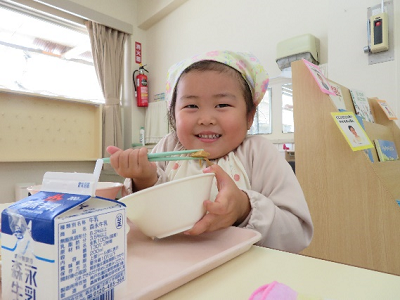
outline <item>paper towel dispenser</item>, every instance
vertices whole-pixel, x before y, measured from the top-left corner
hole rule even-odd
[[[319,64],[319,45],[320,47],[319,39],[310,34],[306,34],[297,36],[278,43],[277,48],[277,56],[276,61],[280,69],[283,70],[291,66],[291,62],[299,60],[303,58],[317,65]]]

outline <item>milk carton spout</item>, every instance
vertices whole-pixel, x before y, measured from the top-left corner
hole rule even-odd
[[[41,191],[52,192],[68,193],[84,195],[88,195],[94,197],[95,195],[97,185],[103,165],[103,161],[99,158],[96,162],[95,168],[93,173],[76,173],[54,172],[46,172],[43,178],[42,184]]]

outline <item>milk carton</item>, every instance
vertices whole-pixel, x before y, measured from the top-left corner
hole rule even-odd
[[[10,206],[3,211],[1,223],[2,261],[2,299],[15,299],[48,300],[61,299],[114,299],[114,292],[126,279],[126,261],[125,206],[119,202],[94,196],[102,161],[98,160],[94,174],[66,173],[49,172],[45,174],[41,191]]]

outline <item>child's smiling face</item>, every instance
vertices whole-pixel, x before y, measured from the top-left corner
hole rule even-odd
[[[254,112],[247,114],[245,101],[242,87],[237,78],[226,72],[210,71],[192,71],[183,75],[180,79],[177,88],[177,94],[175,108],[176,133],[183,146],[187,149],[203,149],[210,153],[209,159],[222,157],[238,147],[242,143],[253,120]]]

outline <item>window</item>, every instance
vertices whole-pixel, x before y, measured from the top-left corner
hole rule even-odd
[[[287,83],[282,85],[282,133],[293,133],[294,131],[293,105],[293,98],[292,85],[291,83]]]
[[[294,124],[293,113],[292,82],[291,78],[278,76],[270,80],[268,90],[259,106],[255,115],[253,125],[247,134],[268,134],[268,139],[276,143],[292,143],[294,140]]]
[[[86,28],[82,25],[69,22],[22,8],[0,5],[0,66],[0,88],[10,90],[60,97],[98,102],[105,102],[97,79],[92,59],[90,41]]]
[[[272,130],[271,127],[271,88],[268,88],[266,93],[265,93],[264,97],[260,103],[257,108],[252,126],[248,132],[250,134],[270,134]]]

